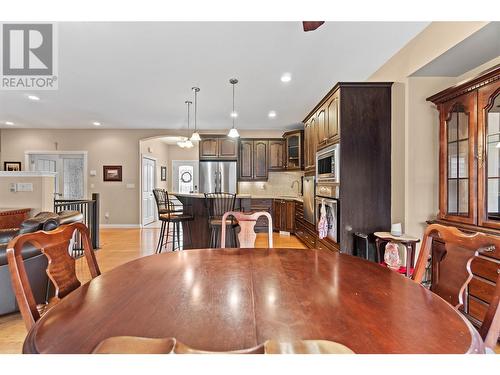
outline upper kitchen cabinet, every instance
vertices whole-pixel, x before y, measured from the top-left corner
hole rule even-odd
[[[326,121],[325,106],[322,106],[317,112],[316,116],[317,128],[317,141],[318,147],[320,147],[326,145],[328,138],[325,127],[327,126]]]
[[[283,136],[285,144],[285,170],[299,170],[303,169],[303,140],[304,130],[296,130],[294,131],[286,132]]]
[[[269,160],[268,171],[279,171],[284,169],[284,164],[285,160],[284,155],[285,154],[284,150],[284,146],[285,142],[281,139],[270,139],[269,142]]]
[[[438,220],[449,222],[490,228],[500,230],[500,86],[500,69],[497,68],[469,81],[447,89],[427,99],[437,105],[440,125],[439,182],[439,209]]]
[[[254,179],[259,180],[268,180],[268,148],[269,142],[266,140],[253,140],[253,161]]]
[[[268,150],[269,142],[268,140],[248,139],[241,139],[239,147],[239,167],[238,180],[243,181],[264,181],[268,179]]]
[[[199,156],[200,160],[236,160],[238,156],[238,140],[230,138],[223,136],[213,135],[215,136],[202,136],[199,146]]]
[[[334,143],[338,140],[339,136],[339,102],[340,90],[336,90],[329,98],[326,102],[325,107],[326,124],[325,127],[325,135],[326,143]]]
[[[340,134],[340,128],[339,123],[340,115],[340,86],[337,85],[307,116],[303,121],[304,123],[305,138],[304,142],[305,146],[305,169],[306,175],[311,175],[315,173],[316,161],[316,152],[320,149],[334,143],[338,142]]]

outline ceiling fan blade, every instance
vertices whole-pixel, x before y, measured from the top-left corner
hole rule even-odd
[[[303,30],[306,32],[315,30],[323,24],[324,24],[325,21],[303,21]]]

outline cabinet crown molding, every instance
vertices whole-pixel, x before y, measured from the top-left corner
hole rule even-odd
[[[479,75],[468,80],[457,84],[439,92],[425,99],[437,105],[445,102],[486,85],[490,84],[500,79],[500,65],[498,65],[493,67],[485,72],[480,73]]]

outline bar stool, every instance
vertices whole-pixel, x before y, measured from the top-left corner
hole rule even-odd
[[[237,222],[233,217],[229,219],[223,224],[222,222],[222,216],[229,211],[234,211],[235,201],[236,195],[231,193],[205,193],[205,203],[208,213],[208,223],[210,231],[210,248],[216,248],[220,247],[220,240],[222,228],[222,224],[231,227],[230,246],[235,247],[237,246],[236,232],[235,228],[238,226]]]
[[[185,213],[185,205],[175,205],[170,199],[168,193],[165,189],[157,189],[159,188],[153,190],[154,195],[158,210],[158,219],[162,223],[158,242],[156,250],[156,253],[161,253],[164,247],[165,249],[170,242],[172,245],[172,251],[178,250],[191,246],[192,242],[190,222],[194,220],[194,215]],[[168,241],[171,222],[172,224],[172,241]],[[185,232],[187,236],[183,236],[182,247],[181,244],[180,236],[181,228],[184,235]],[[184,222],[188,230],[184,231]],[[189,238],[189,242],[183,241],[187,238]],[[176,245],[176,239],[177,241],[177,248]]]

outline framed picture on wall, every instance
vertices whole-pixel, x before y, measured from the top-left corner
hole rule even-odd
[[[4,164],[4,171],[21,171],[21,162],[17,162],[5,161]]]
[[[122,166],[103,166],[103,180],[106,182],[111,182],[116,181],[121,182],[122,180]]]
[[[161,166],[161,181],[166,181],[167,179],[167,167],[165,166]]]

